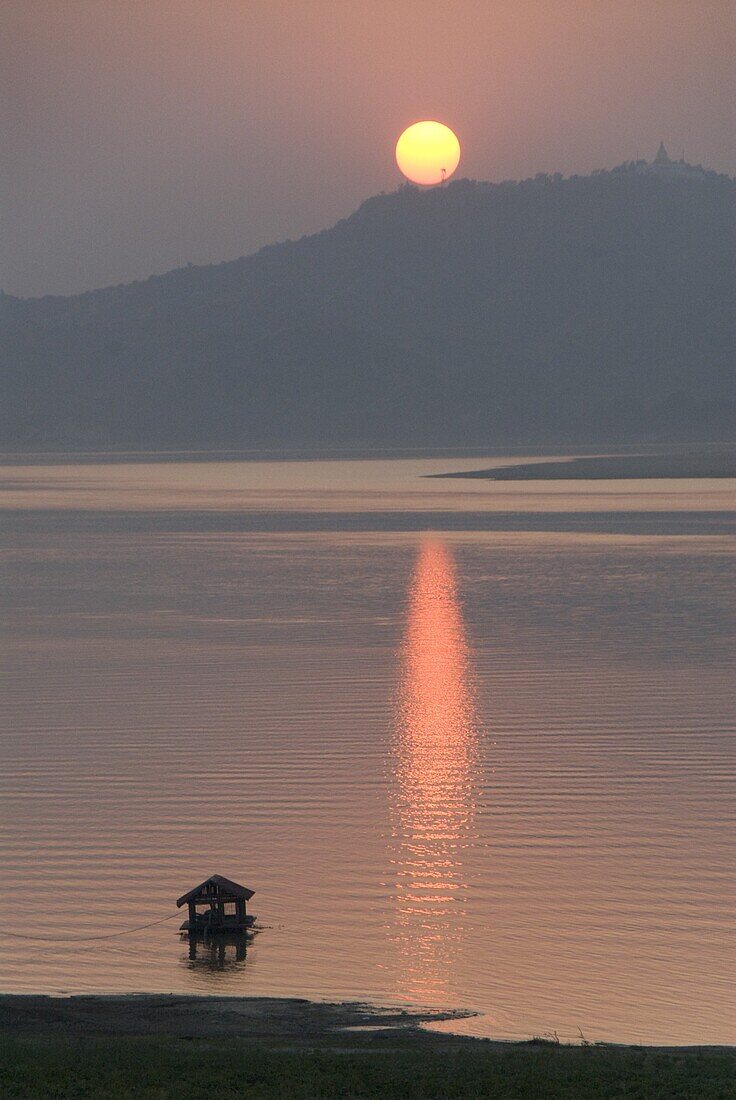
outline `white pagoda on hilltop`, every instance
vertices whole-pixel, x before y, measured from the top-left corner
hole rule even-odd
[[[686,162],[683,154],[680,160],[674,160],[669,157],[663,141],[661,141],[656,156],[652,162],[640,161],[636,162],[636,170],[641,173],[674,176],[702,177],[706,173],[702,166],[694,166]]]
[[[655,166],[671,166],[674,162],[669,157],[663,142],[661,140],[660,143],[657,154],[653,162]],[[684,163],[684,156],[683,154],[682,162]]]

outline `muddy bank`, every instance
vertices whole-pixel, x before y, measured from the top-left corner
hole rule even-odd
[[[329,1038],[364,1035],[393,1034],[398,1038],[416,1037],[417,1041],[446,1043],[449,1037],[423,1030],[421,1024],[463,1018],[475,1014],[468,1011],[427,1011],[384,1008],[358,1002],[324,1003],[292,998],[195,996],[143,994],[139,995],[54,997],[27,995],[0,995],[0,1034],[12,1035],[92,1037],[115,1036],[149,1036],[201,1038],[241,1037],[256,1040],[289,1040],[290,1045],[305,1045]],[[474,1041],[452,1036],[459,1042]],[[345,1031],[353,1028],[367,1031]]]

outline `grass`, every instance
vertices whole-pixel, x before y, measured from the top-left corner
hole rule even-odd
[[[734,1100],[736,1096],[736,1051],[715,1049],[672,1051],[641,1048],[570,1047],[553,1044],[514,1044],[505,1049],[480,1043],[445,1049],[406,1049],[377,1046],[362,1048],[333,1046],[327,1049],[280,1049],[237,1039],[200,1039],[123,1037],[70,1039],[3,1036],[0,1040],[0,1096],[5,1100],[81,1100],[88,1097],[157,1100],[197,1098],[325,1098],[378,1097],[387,1099],[490,1097],[494,1100],[598,1100],[612,1098],[631,1100]]]

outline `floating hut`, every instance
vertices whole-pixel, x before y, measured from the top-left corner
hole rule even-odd
[[[251,929],[255,918],[247,914],[246,903],[252,898],[254,891],[219,875],[213,875],[178,899],[176,903],[179,908],[188,904],[188,918],[179,929],[192,935],[212,933],[244,933]]]

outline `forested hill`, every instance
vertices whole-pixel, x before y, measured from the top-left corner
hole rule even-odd
[[[352,216],[318,235],[272,246],[236,262],[177,270],[160,277],[68,298],[0,299],[0,350],[3,384],[0,437],[2,445],[67,446],[228,444],[501,444],[512,442],[718,439],[733,435],[736,417],[736,180],[684,166],[678,171],[633,164],[587,177],[540,177],[519,183],[488,184],[462,180],[426,192],[408,187],[367,200]]]

